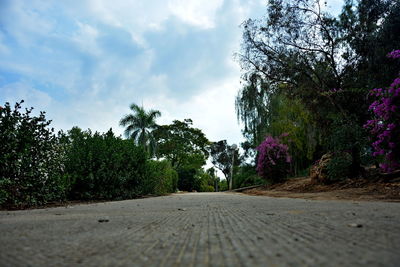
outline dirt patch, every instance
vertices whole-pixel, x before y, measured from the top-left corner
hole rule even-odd
[[[400,180],[394,180],[390,182],[380,181],[373,181],[365,179],[359,179],[345,180],[338,183],[329,185],[317,184],[312,183],[310,177],[302,177],[298,178],[292,178],[283,183],[272,185],[264,186],[243,191],[243,193],[253,195],[259,195],[275,197],[299,198],[321,200],[351,200],[358,201],[362,200],[369,201],[375,201],[379,200],[384,201],[391,201],[400,202]]]
[[[14,210],[24,210],[39,209],[43,209],[61,207],[66,207],[78,205],[94,204],[101,203],[111,202],[115,201],[130,200],[128,199],[99,199],[95,200],[73,200],[58,202],[50,202],[45,204],[37,205],[32,205],[30,206],[26,205],[12,206],[8,206],[0,207],[0,211],[5,210],[11,211]],[[162,195],[153,195],[149,194],[149,195],[138,196],[131,199],[141,199],[148,198],[159,197]],[[168,195],[172,195],[170,194],[165,194]]]

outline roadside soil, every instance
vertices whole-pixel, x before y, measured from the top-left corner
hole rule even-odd
[[[94,200],[69,200],[57,202],[49,202],[45,204],[28,206],[24,205],[14,206],[10,206],[0,207],[0,211],[6,211],[23,210],[44,209],[62,207],[70,207],[75,205],[88,204],[93,204],[104,203],[108,202],[123,201],[127,199],[116,199],[112,200],[108,199],[96,199]],[[158,195],[152,195],[151,194],[147,195],[137,196],[137,197],[133,199],[141,199],[148,198],[161,197]],[[171,194],[166,194],[169,195]]]
[[[289,178],[286,182],[277,184],[264,186],[243,191],[243,193],[251,195],[257,195],[274,197],[297,198],[320,200],[342,200],[365,201],[381,201],[400,202],[400,179],[396,179],[389,182],[381,180],[354,179],[345,180],[335,184],[325,185],[312,183],[310,177]]]

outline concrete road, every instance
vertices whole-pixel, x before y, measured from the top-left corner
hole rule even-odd
[[[194,266],[400,266],[400,203],[335,201],[314,201],[298,199],[275,198],[229,193],[190,193],[153,198],[23,211],[0,211],[0,266]]]

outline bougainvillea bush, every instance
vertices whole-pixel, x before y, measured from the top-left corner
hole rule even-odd
[[[378,157],[382,157],[383,161],[380,165],[381,169],[386,172],[390,172],[399,168],[400,168],[400,77],[397,77],[388,88],[375,88],[369,94],[376,99],[370,106],[369,110],[373,111],[374,119],[367,121],[364,127],[370,130],[373,140],[372,146],[374,151],[373,156]],[[400,50],[396,50],[388,54],[388,58],[400,58]]]
[[[275,138],[271,136],[267,136],[265,140],[257,147],[258,152],[257,167],[257,171],[259,175],[267,181],[272,182],[278,182],[283,180],[287,175],[290,169],[291,158],[288,151],[288,146],[281,143],[281,138]],[[285,134],[281,136],[282,138]]]

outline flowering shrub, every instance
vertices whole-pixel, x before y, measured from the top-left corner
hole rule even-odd
[[[395,50],[391,52],[386,56],[389,58],[394,58],[392,59],[400,58],[400,50]]]
[[[268,181],[277,182],[285,178],[289,170],[290,166],[291,158],[288,152],[288,146],[281,143],[279,138],[274,138],[271,136],[267,136],[265,140],[257,147],[258,152],[257,169],[258,174],[263,178]],[[287,134],[283,134],[281,137],[287,136]]]
[[[376,157],[381,156],[384,158],[384,162],[380,166],[383,171],[390,172],[400,167],[400,142],[399,144],[400,136],[400,77],[394,80],[389,88],[379,88],[373,89],[369,94],[377,99],[370,105],[369,110],[373,111],[374,117],[372,120],[368,120],[364,127],[370,130],[370,132],[375,140],[372,145],[374,151],[372,155]],[[388,54],[388,58],[400,58],[400,50],[395,50]]]

